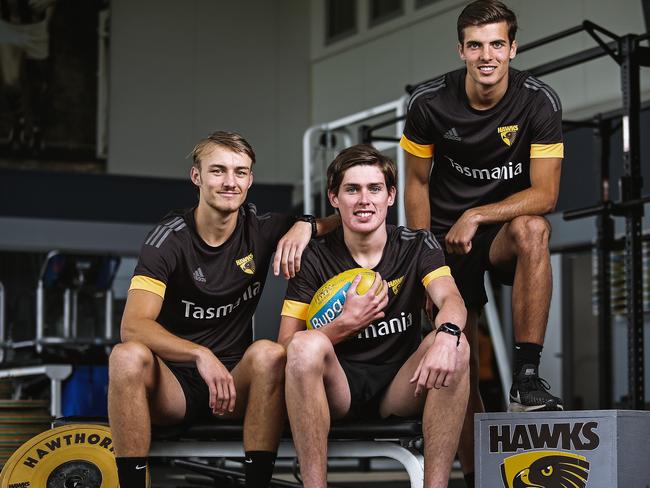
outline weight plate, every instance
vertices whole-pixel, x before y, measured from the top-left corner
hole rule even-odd
[[[117,474],[110,430],[108,426],[85,424],[70,424],[46,431],[29,440],[13,453],[0,474],[0,488],[19,487],[67,488],[71,486],[82,488],[113,488],[118,486]]]

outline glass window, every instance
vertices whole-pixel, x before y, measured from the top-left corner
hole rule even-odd
[[[327,0],[326,7],[326,44],[332,43],[356,33],[357,0]]]
[[[404,10],[403,5],[403,0],[370,0],[370,7],[369,12],[370,16],[369,21],[369,25],[372,26],[379,24],[403,14]]]

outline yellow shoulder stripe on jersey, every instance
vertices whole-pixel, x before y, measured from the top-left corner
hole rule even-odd
[[[411,154],[418,157],[425,158],[431,158],[433,155],[433,150],[434,146],[432,144],[426,145],[418,144],[409,140],[405,135],[402,135],[400,142],[400,146],[406,151]]]
[[[137,275],[132,278],[131,283],[129,290],[136,290],[134,289],[145,290],[154,293],[158,295],[162,298],[164,298],[166,289],[166,285],[162,282],[153,278],[141,275]]]
[[[449,266],[443,266],[432,271],[425,276],[422,280],[422,285],[426,288],[430,282],[437,278],[445,276],[451,276],[451,274]]]
[[[281,315],[292,317],[301,320],[306,320],[309,304],[291,300],[284,300]]]
[[[564,143],[557,143],[555,144],[531,144],[530,153],[530,158],[564,158]]]

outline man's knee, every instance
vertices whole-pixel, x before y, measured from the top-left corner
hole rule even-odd
[[[300,376],[306,373],[310,373],[323,371],[325,358],[328,351],[332,346],[328,338],[322,334],[309,331],[302,331],[296,333],[293,337],[287,349],[287,373],[296,376]]]
[[[122,381],[144,380],[147,372],[153,367],[154,361],[154,356],[150,349],[141,343],[133,341],[117,344],[113,349],[109,358],[109,377],[111,382]]]
[[[551,229],[550,223],[543,217],[539,216],[518,216],[509,223],[508,229],[510,236],[519,252],[524,253],[536,250],[547,250],[550,237]]]
[[[250,358],[251,369],[253,374],[253,378],[262,376],[267,377],[270,375],[283,378],[286,361],[286,350],[282,345],[268,340],[258,340],[251,345],[246,353]]]

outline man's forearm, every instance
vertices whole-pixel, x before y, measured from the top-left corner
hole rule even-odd
[[[175,362],[196,362],[199,355],[209,350],[204,347],[185,339],[183,339],[169,332],[157,322],[150,319],[141,318],[132,320],[122,325],[122,342],[137,341],[147,346],[150,350],[163,359]]]
[[[428,185],[417,185],[413,184],[406,187],[405,198],[405,208],[408,227],[414,229],[430,229],[430,215],[429,196]]]
[[[334,230],[339,227],[341,222],[339,214],[334,214],[324,218],[320,218],[316,219],[317,233],[318,236],[322,236]]]
[[[463,217],[475,219],[477,224],[483,225],[510,221],[517,217],[524,215],[543,215],[553,211],[555,207],[555,198],[546,194],[543,190],[534,188],[529,188],[511,195],[501,201],[469,209],[464,213]]]
[[[407,152],[405,152],[406,163],[405,180],[405,208],[408,228],[417,229],[430,229],[430,224],[429,183],[429,176],[432,165],[432,158],[421,158]]]
[[[343,318],[340,315],[325,327],[317,329],[327,337],[329,338],[333,345],[335,345],[348,339],[351,335],[355,335],[359,332],[353,327]]]
[[[459,294],[450,294],[443,300],[439,307],[439,311],[435,318],[435,325],[437,329],[441,324],[450,322],[456,325],[462,329],[464,329],[467,318],[467,313],[464,302]]]

